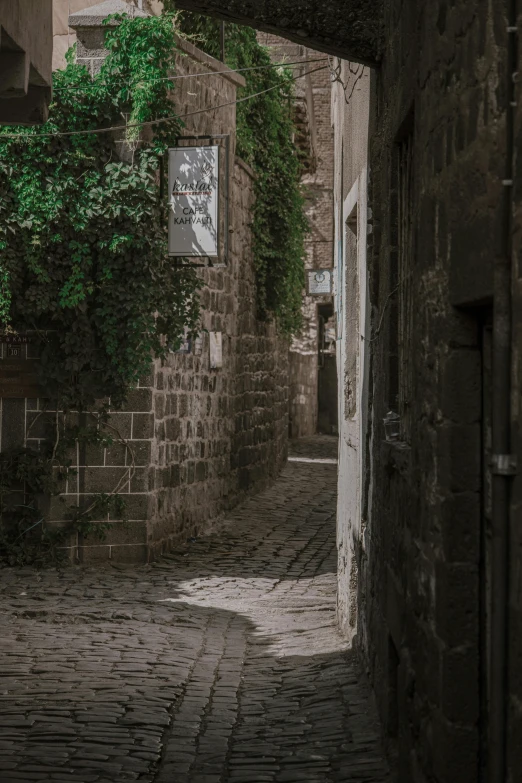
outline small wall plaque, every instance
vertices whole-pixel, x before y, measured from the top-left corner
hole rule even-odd
[[[200,332],[195,338],[194,341],[194,355],[199,356],[201,356],[203,352],[203,333]]]
[[[222,368],[223,364],[222,353],[222,332],[209,332],[210,367],[212,369],[217,369]]]
[[[332,269],[314,269],[312,270],[307,270],[307,291],[308,295],[332,295]]]
[[[40,398],[45,396],[45,392],[39,381],[39,369],[40,339],[45,336],[45,332],[12,333],[0,334],[0,398]]]

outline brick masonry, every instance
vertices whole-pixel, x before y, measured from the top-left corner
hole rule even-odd
[[[177,81],[173,97],[180,114],[231,101],[232,106],[188,118],[184,134],[231,133],[230,226],[229,261],[227,267],[201,270],[202,336],[201,348],[188,354],[170,354],[164,362],[156,361],[147,377],[132,391],[123,410],[111,413],[111,424],[128,444],[128,448],[118,442],[108,449],[79,449],[71,456],[79,472],[65,484],[62,498],[72,505],[87,505],[95,492],[111,492],[120,481],[129,519],[123,527],[117,522],[102,545],[91,539],[70,541],[71,556],[86,562],[103,560],[144,561],[171,546],[206,531],[216,519],[246,495],[264,487],[276,477],[286,457],[288,425],[288,341],[277,336],[274,325],[256,320],[256,295],[250,224],[254,199],[252,170],[234,155],[235,93],[244,80],[233,73],[197,78],[198,73],[224,69],[223,65],[189,44],[179,43],[181,50],[175,57],[177,73],[195,76]],[[48,432],[50,413],[42,415],[45,400],[3,400],[2,448],[24,444],[35,446]],[[221,331],[223,343],[223,367],[210,370],[209,333]],[[103,49],[99,31],[89,29],[79,48],[86,60],[91,59],[87,44],[94,46],[97,56]],[[58,525],[64,513],[60,499],[52,500],[51,517]]]

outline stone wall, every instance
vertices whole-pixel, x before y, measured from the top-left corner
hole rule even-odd
[[[194,76],[176,82],[173,97],[180,114],[231,101],[231,106],[186,118],[185,135],[231,133],[231,145],[229,258],[227,267],[201,270],[202,338],[189,354],[171,353],[165,361],[157,360],[138,388],[131,390],[125,408],[111,413],[110,423],[118,437],[110,448],[85,447],[71,455],[78,472],[64,485],[62,498],[53,499],[49,513],[57,526],[65,514],[62,500],[85,508],[96,492],[112,492],[119,482],[127,507],[128,521],[123,525],[117,522],[103,543],[75,536],[68,546],[72,557],[87,562],[103,560],[142,561],[205,531],[224,513],[249,493],[258,491],[275,477],[285,460],[288,428],[288,341],[277,336],[273,325],[256,320],[256,295],[250,224],[253,204],[253,171],[234,155],[235,107],[233,103],[238,85],[244,84],[242,77],[231,72],[197,78],[198,73],[224,70],[224,65],[181,40],[176,58],[177,74]],[[20,445],[36,446],[47,435],[54,416],[45,400],[4,399],[4,415],[1,422],[2,448]],[[223,366],[218,369],[210,369],[209,332],[221,332],[223,344]],[[86,37],[81,44],[84,57],[89,57]],[[88,39],[100,50],[90,29]]]
[[[371,306],[372,355],[369,379],[371,424],[364,446],[371,454],[363,485],[360,529],[355,537],[358,584],[357,644],[368,661],[390,747],[397,754],[400,783],[443,783],[484,780],[487,749],[490,636],[491,560],[490,478],[491,378],[490,324],[493,295],[493,260],[498,256],[502,225],[502,183],[505,155],[502,104],[505,88],[505,22],[498,4],[439,0],[425,5],[397,2],[388,2],[385,17],[386,40],[381,70],[372,75],[368,193],[369,203],[368,281]],[[509,781],[519,779],[522,720],[519,666],[521,653],[520,522],[520,476],[513,482],[510,557],[510,669],[508,687]],[[385,440],[383,417],[391,407],[401,415],[401,437],[393,443]],[[520,457],[519,418],[520,378],[515,374],[513,449]],[[520,329],[516,313],[515,367],[519,368]]]

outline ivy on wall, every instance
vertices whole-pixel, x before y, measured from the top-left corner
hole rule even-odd
[[[159,194],[159,166],[168,147],[176,143],[182,124],[174,119],[158,125],[143,144],[135,124],[173,115],[170,85],[177,32],[189,35],[211,54],[218,55],[218,25],[191,14],[166,13],[159,17],[137,18],[113,17],[119,24],[106,28],[107,57],[95,78],[69,54],[67,68],[54,74],[54,96],[47,124],[35,128],[0,128],[0,330],[31,330],[40,342],[40,379],[45,393],[59,411],[82,410],[95,419],[95,426],[69,426],[67,414],[40,413],[47,421],[50,436],[37,452],[27,448],[0,454],[0,561],[11,563],[36,562],[53,557],[72,531],[102,535],[107,526],[92,522],[103,517],[124,518],[124,503],[117,491],[94,496],[87,508],[68,508],[61,529],[48,527],[41,497],[60,493],[63,479],[75,472],[68,454],[75,443],[109,445],[119,434],[112,433],[106,407],[98,401],[110,398],[112,409],[122,405],[129,389],[150,369],[151,357],[164,355],[166,345],[179,345],[185,327],[195,328],[199,313],[198,279],[193,269],[175,269],[167,255],[166,219],[168,206]],[[299,180],[300,167],[293,140],[291,73],[270,67],[246,72],[247,85],[238,97],[279,85],[274,91],[237,105],[237,152],[257,173],[253,230],[259,309],[264,317],[274,316],[282,332],[291,333],[300,327],[305,224]],[[270,58],[249,28],[227,27],[227,62],[233,67],[270,66]],[[129,127],[110,133],[52,136],[122,124]]]
[[[256,198],[253,217],[254,258],[257,276],[257,291],[260,314],[266,317],[274,315],[282,332],[295,333],[301,325],[302,296],[304,285],[304,240],[307,229],[307,222],[304,215],[304,199],[300,188],[301,167],[294,139],[294,97],[292,73],[288,68],[266,67],[272,65],[268,50],[258,43],[255,31],[250,28],[233,24],[226,24],[225,63],[232,68],[257,68],[243,73],[247,86],[238,90],[238,98],[263,91],[279,84],[278,88],[249,100],[237,104],[237,154],[253,168],[257,178],[254,185]],[[209,17],[189,12],[181,12],[177,20],[182,34],[189,35],[199,47],[216,58],[220,58],[220,23]],[[167,0],[164,5],[172,10],[175,6],[175,0]]]
[[[35,332],[41,342],[41,385],[59,410],[85,410],[86,424],[74,422],[75,415],[41,412],[39,427],[46,426],[50,435],[38,450],[18,449],[0,454],[0,560],[9,563],[39,562],[57,557],[71,531],[102,536],[108,526],[95,520],[124,518],[124,502],[118,485],[110,492],[91,496],[88,507],[63,509],[64,524],[58,529],[46,523],[49,497],[63,491],[63,479],[75,473],[69,458],[72,445],[97,443],[103,446],[121,438],[111,425],[106,407],[98,401],[110,397],[112,409],[123,403],[129,388],[150,369],[151,356],[164,354],[166,344],[179,345],[185,326],[195,327],[199,310],[198,281],[193,269],[175,270],[167,255],[166,206],[159,198],[159,161],[181,131],[179,121],[161,123],[146,144],[138,144],[139,133],[131,127],[115,133],[54,137],[48,133],[92,130],[113,125],[128,125],[173,115],[167,76],[172,74],[175,39],[172,14],[156,18],[115,17],[119,25],[106,28],[107,59],[93,80],[85,67],[74,63],[74,52],[69,53],[67,69],[54,73],[54,96],[47,124],[36,128],[0,128],[0,328]],[[130,480],[133,470],[132,453],[124,480]],[[124,161],[117,153],[126,149]]]
[[[86,68],[70,61],[65,70],[54,73],[54,98],[48,122],[42,127],[13,129],[25,135],[20,139],[7,137],[13,128],[0,129],[0,318],[5,326],[39,331],[50,330],[42,341],[41,380],[49,396],[67,408],[89,408],[98,399],[110,396],[113,407],[123,401],[128,389],[149,369],[151,355],[162,355],[165,343],[177,343],[185,325],[194,325],[198,314],[197,278],[192,270],[175,270],[166,253],[166,205],[160,202],[158,192],[158,159],[179,134],[180,124],[174,120],[158,126],[152,143],[136,146],[136,129],[93,135],[51,137],[48,132],[85,130],[150,120],[173,115],[167,76],[172,70],[175,41],[172,15],[144,18],[117,17],[119,24],[106,30],[106,45],[109,53],[99,73],[92,79]],[[123,139],[134,152],[128,162],[118,159],[117,142]]]

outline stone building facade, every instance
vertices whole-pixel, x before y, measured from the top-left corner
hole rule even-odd
[[[338,521],[339,541],[339,620],[369,666],[390,751],[400,781],[517,781],[522,743],[518,664],[522,650],[519,527],[521,516],[519,476],[511,476],[511,535],[504,562],[499,566],[494,540],[502,534],[493,518],[492,434],[496,356],[492,348],[495,313],[494,268],[502,251],[505,162],[505,22],[501,11],[482,4],[437,3],[415,10],[413,5],[389,3],[386,17],[387,33],[380,71],[339,60],[340,81],[334,86],[333,113],[336,136],[336,235],[340,245],[337,304],[345,333],[339,336],[340,394],[345,408],[341,430]],[[513,322],[512,453],[521,455],[518,433],[520,341],[517,272],[513,270]],[[506,574],[510,574],[507,652],[495,630],[501,610],[497,598]],[[399,436],[388,441],[384,420],[390,411],[399,416]],[[501,724],[503,709],[506,716],[505,750]]]
[[[87,506],[93,493],[118,490],[126,502],[128,522],[114,525],[104,542],[75,537],[70,543],[71,556],[85,562],[108,560],[143,562],[166,549],[202,533],[247,494],[265,487],[278,473],[286,458],[288,430],[288,340],[277,335],[274,325],[256,320],[256,290],[250,226],[253,203],[253,171],[234,154],[236,89],[245,83],[242,77],[188,43],[179,41],[175,64],[178,75],[194,75],[174,83],[173,100],[182,114],[217,104],[231,105],[187,118],[184,135],[230,134],[231,142],[229,259],[227,266],[201,269],[202,332],[188,353],[170,353],[165,361],[157,360],[146,378],[130,392],[125,408],[111,414],[110,420],[116,443],[109,448],[80,447],[72,458],[78,472],[68,480],[61,498],[71,505]],[[36,446],[47,433],[52,414],[44,400],[34,399],[4,399],[0,429],[2,450],[21,445]],[[68,22],[78,38],[78,56],[95,71],[103,54],[103,31],[98,21],[103,9],[71,16]],[[210,338],[218,333],[222,341],[222,367],[210,368]],[[58,526],[64,514],[63,503],[56,497],[49,514]],[[197,79],[198,73],[221,72]]]

